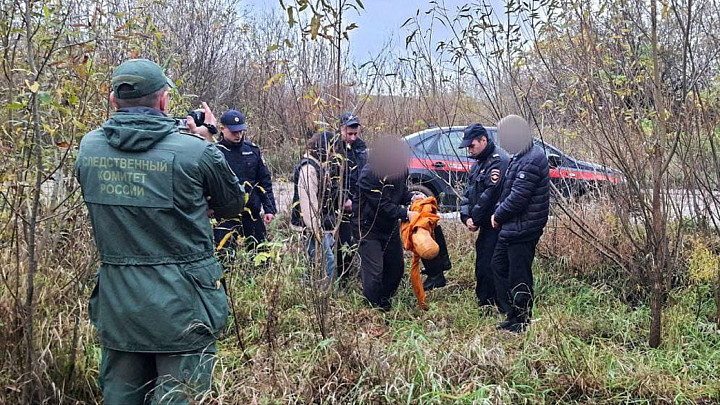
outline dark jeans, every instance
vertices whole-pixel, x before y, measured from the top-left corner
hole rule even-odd
[[[528,322],[532,314],[534,291],[532,268],[536,247],[539,237],[529,241],[515,242],[500,239],[496,246],[492,261],[492,268],[495,276],[498,304],[508,315],[508,319],[514,319],[524,322]]]
[[[200,398],[211,390],[211,379],[215,356],[215,352],[199,351],[180,353],[148,353],[124,352],[103,348],[100,368],[99,381],[103,391],[104,403],[109,405],[122,404],[147,404],[151,403],[164,404],[188,404],[196,398]]]
[[[336,257],[337,261],[337,273],[339,277],[344,278],[349,276],[353,259],[357,248],[357,241],[359,238],[356,234],[358,233],[357,228],[357,223],[346,216],[344,216],[338,230],[337,253]]]
[[[495,305],[498,301],[496,297],[496,283],[492,268],[493,255],[495,250],[498,239],[499,231],[492,228],[481,228],[475,243],[476,254],[475,267],[476,286],[475,290],[477,300],[479,305]],[[501,307],[501,310],[505,309]]]
[[[248,215],[243,215],[240,220],[235,219],[223,221],[213,230],[216,247],[220,242],[229,232],[236,231],[238,235],[234,235],[225,243],[224,248],[231,249],[235,249],[237,236],[241,236],[245,239],[245,243],[248,250],[254,250],[258,244],[266,241],[266,228],[259,213],[252,216],[256,219],[254,220]]]
[[[377,235],[369,234],[360,241],[358,251],[361,260],[360,264],[364,297],[372,304],[385,309],[389,309],[392,296],[394,295],[403,277],[404,269],[403,247],[398,229],[389,235]]]
[[[436,258],[429,260],[422,259],[423,266],[425,267],[425,272],[429,278],[440,275],[445,271],[451,269],[451,262],[445,238],[441,227],[437,226],[434,231],[435,242],[439,245],[439,252]]]

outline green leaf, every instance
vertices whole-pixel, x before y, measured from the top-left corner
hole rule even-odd
[[[258,266],[267,261],[270,257],[269,253],[265,252],[261,252],[256,254],[253,261],[255,266]]]
[[[318,344],[318,348],[320,349],[324,349],[330,345],[331,344],[337,341],[337,339],[335,338],[329,338],[322,341]]]
[[[52,98],[49,92],[45,91],[43,91],[38,93],[38,97],[41,104],[49,104],[52,100]]]
[[[22,103],[16,102],[12,102],[14,103],[9,104],[6,106],[5,107],[6,109],[11,110],[23,109],[25,107]]]

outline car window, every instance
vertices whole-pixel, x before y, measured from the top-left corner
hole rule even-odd
[[[462,141],[463,135],[463,131],[452,131],[444,133],[439,135],[437,145],[438,150],[437,153],[442,155],[451,156],[455,156],[462,157],[467,155],[466,150],[459,148]]]
[[[412,148],[414,154],[420,155],[433,154],[437,154],[437,135],[433,134],[428,136],[423,140],[419,142]]]
[[[490,140],[493,142],[495,142],[497,145],[497,136],[496,129],[486,129]]]

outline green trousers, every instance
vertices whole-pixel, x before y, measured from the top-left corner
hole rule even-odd
[[[191,400],[199,400],[210,393],[212,372],[215,359],[215,352],[199,351],[179,353],[143,353],[119,351],[103,348],[99,379],[106,405],[127,404],[189,404]]]

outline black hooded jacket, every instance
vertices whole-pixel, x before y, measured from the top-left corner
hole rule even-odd
[[[501,228],[499,237],[501,241],[514,242],[522,242],[532,240],[540,237],[548,220],[549,212],[550,189],[549,166],[547,158],[541,147],[530,144],[528,149],[513,156],[510,161],[503,182],[502,191],[494,213],[496,222],[500,224]]]

